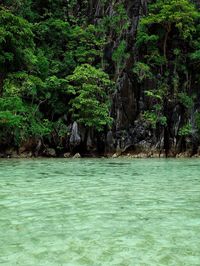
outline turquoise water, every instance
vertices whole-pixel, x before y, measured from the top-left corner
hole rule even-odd
[[[102,266],[173,265],[200,265],[200,159],[167,160],[144,159],[127,159],[80,159],[68,160],[62,159],[12,160],[0,160],[0,265],[10,266],[14,265],[27,266],[61,265],[78,266]]]

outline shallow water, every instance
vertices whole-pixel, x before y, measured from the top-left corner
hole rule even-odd
[[[200,160],[196,159],[168,160],[144,159],[76,159],[72,160],[58,159],[39,159],[35,160],[0,160],[0,265],[41,266],[63,265],[76,266],[101,266],[174,265],[186,266],[200,265]]]

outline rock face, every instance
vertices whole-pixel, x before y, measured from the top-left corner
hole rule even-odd
[[[107,67],[106,71],[114,77],[116,84],[116,90],[112,97],[111,115],[114,119],[114,124],[112,130],[105,131],[103,136],[97,137],[97,135],[79,128],[78,124],[74,122],[71,133],[70,142],[71,147],[79,147],[75,152],[79,152],[84,147],[87,151],[97,150],[101,149],[108,154],[115,154],[112,156],[116,157],[120,154],[124,154],[127,152],[133,152],[136,157],[151,157],[176,156],[177,154],[191,156],[199,153],[199,148],[200,142],[194,130],[184,141],[178,134],[179,129],[183,125],[185,120],[182,108],[177,102],[172,103],[165,105],[165,115],[169,124],[165,127],[152,128],[148,123],[141,119],[141,113],[144,111],[147,104],[147,100],[144,95],[144,91],[152,86],[151,82],[148,84],[139,85],[132,70],[134,63],[138,61],[139,54],[135,45],[136,35],[140,18],[148,13],[147,4],[154,0],[125,0],[123,1],[129,21],[129,27],[117,35],[112,30],[109,34],[111,42],[107,44],[104,51],[104,55]],[[100,0],[91,0],[86,8],[90,23],[98,24],[102,17],[107,16],[112,16],[114,12],[114,5],[120,3],[120,0],[107,2],[106,4]],[[119,70],[112,58],[112,53],[122,40],[125,40],[127,44],[127,52],[129,55],[125,60],[122,68]],[[196,111],[194,108],[191,113],[191,122]],[[200,7],[200,0],[192,1]]]
[[[74,147],[74,146],[78,146],[80,144],[81,140],[81,138],[79,134],[78,125],[76,121],[75,121],[72,126],[70,140],[70,145]]]
[[[107,73],[109,73],[116,83],[116,89],[112,97],[112,104],[110,112],[114,122],[112,129],[105,129],[105,132],[100,134],[91,130],[90,131],[82,127],[75,121],[70,126],[70,135],[68,140],[67,138],[68,147],[63,151],[64,157],[68,158],[74,153],[76,157],[79,152],[82,154],[87,153],[103,153],[116,156],[127,153],[134,153],[136,157],[146,157],[174,156],[185,153],[189,156],[199,152],[200,141],[194,132],[184,140],[178,135],[178,131],[184,122],[184,113],[181,106],[175,102],[166,106],[165,114],[169,122],[167,126],[154,129],[148,123],[141,119],[141,115],[147,106],[147,102],[144,91],[152,86],[151,81],[147,84],[138,84],[133,72],[133,67],[135,62],[139,61],[140,55],[135,44],[138,25],[140,18],[148,13],[147,4],[155,0],[119,0],[113,1],[92,0],[88,1],[77,1],[76,8],[78,13],[82,13],[87,15],[88,23],[97,25],[105,16],[112,17],[116,12],[115,8],[118,4],[123,3],[129,20],[129,26],[117,34],[111,26],[106,34],[109,36],[104,51],[103,65]],[[125,57],[122,68],[118,68],[112,57],[114,51],[124,39],[127,45],[126,52],[129,56]],[[54,151],[47,151],[48,156],[54,156]],[[200,6],[200,0],[191,0],[199,6]],[[196,110],[194,109],[191,114],[191,121]]]
[[[71,148],[78,147],[81,149],[81,143],[85,142],[88,150],[94,149],[94,145],[99,146],[98,143],[101,143],[101,146],[105,145],[104,151],[107,153],[117,152],[121,152],[133,145],[136,138],[135,132],[138,130],[133,127],[135,121],[138,117],[140,110],[139,100],[140,96],[138,87],[136,86],[132,71],[132,68],[135,61],[135,41],[139,19],[143,15],[147,13],[147,0],[125,0],[124,3],[129,21],[130,26],[117,37],[111,28],[110,36],[113,36],[109,44],[105,48],[104,52],[108,67],[107,72],[111,72],[115,76],[116,86],[116,90],[113,96],[112,101],[111,114],[114,119],[114,126],[112,130],[105,133],[105,136],[96,137],[94,133],[92,137],[85,132],[80,132],[78,124],[75,121],[72,126],[70,141]],[[110,2],[105,5],[102,0],[91,0],[87,8],[87,12],[89,15],[89,21],[97,25],[103,16],[112,16],[114,13],[114,5],[117,5],[121,1]],[[126,40],[127,46],[127,52],[130,56],[125,60],[123,69],[119,71],[112,59],[112,53],[122,40]],[[97,150],[102,149],[97,146]]]
[[[140,17],[147,14],[147,4],[153,0],[126,0],[125,3],[126,10],[130,21],[130,27],[120,36],[113,39],[113,46],[110,47],[110,52],[120,42],[120,38],[125,39],[128,45],[127,50],[130,56],[127,58],[123,68],[119,73],[115,67],[116,89],[112,99],[112,104],[111,113],[114,120],[114,126],[112,130],[112,141],[106,141],[106,150],[110,150],[110,144],[118,154],[119,152],[124,153],[131,150],[136,154],[143,153],[149,156],[176,156],[176,154],[185,152],[186,156],[191,156],[197,153],[198,147],[200,141],[194,131],[184,140],[178,135],[178,131],[185,121],[184,112],[181,106],[175,102],[166,105],[165,115],[167,116],[168,126],[154,129],[141,119],[141,114],[144,110],[146,104],[146,100],[144,96],[144,90],[152,86],[152,84],[145,84],[146,88],[141,87],[137,82],[132,70],[134,64],[138,59],[139,55],[135,43],[136,34]],[[191,111],[191,122],[193,119],[196,111],[195,109]],[[200,1],[198,0],[193,1],[200,7]],[[109,132],[106,139],[111,139],[111,133]],[[109,10],[113,10],[111,6]],[[111,61],[109,65],[113,65]]]
[[[56,153],[55,149],[51,148],[46,148],[43,153],[44,156],[49,157],[56,157]]]
[[[128,45],[127,49],[130,56],[125,62],[123,70],[118,74],[117,79],[117,88],[113,98],[112,110],[111,112],[115,122],[113,135],[115,136],[115,146],[117,151],[124,151],[129,148],[132,147],[139,141],[145,140],[148,133],[137,121],[140,111],[140,92],[133,75],[132,69],[135,61],[136,51],[135,44],[134,46],[140,16],[145,15],[147,11],[147,1],[129,0],[131,1],[125,1],[126,10],[129,17],[130,22],[130,26],[125,33],[125,38],[127,41]],[[119,42],[121,40],[115,40]]]

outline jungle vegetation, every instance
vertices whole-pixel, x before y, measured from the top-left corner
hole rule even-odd
[[[125,32],[131,25],[131,19],[127,12],[125,1],[121,0],[113,2],[113,12],[108,14],[105,9],[110,3],[106,0],[99,1],[104,7],[101,16],[95,19],[92,1],[64,0],[49,0],[45,1],[31,0],[4,0],[0,5],[0,147],[17,147],[18,148],[27,142],[34,141],[39,139],[57,149],[64,149],[69,135],[69,124],[76,121],[84,127],[99,133],[112,129],[115,118],[111,116],[112,95],[116,88],[117,79],[123,70],[127,60],[132,57],[129,46],[135,46],[135,53],[131,71],[137,85],[145,93],[146,105],[140,116],[152,125],[152,128],[163,127],[170,127],[170,108],[174,102],[179,102],[184,114],[184,122],[178,132],[179,136],[187,136],[194,128],[200,132],[200,112],[196,112],[191,122],[191,114],[199,96],[200,72],[200,13],[194,3],[188,0],[156,0],[148,4],[148,13],[140,18],[134,44],[128,42]],[[113,43],[117,38],[118,42]]]

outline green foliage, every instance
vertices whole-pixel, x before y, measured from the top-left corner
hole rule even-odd
[[[80,101],[83,107],[82,112],[73,112],[73,119],[78,115],[79,119],[85,125],[94,127],[100,130],[104,125],[109,124],[111,120],[108,115],[108,111],[109,99],[105,91],[109,84],[107,75],[97,69],[96,72],[90,72],[96,68],[88,67],[88,73],[94,78],[98,79],[99,85],[85,81],[83,85],[83,91],[77,91],[73,95],[69,84],[70,76],[75,77],[79,66],[83,64],[95,64],[98,69],[101,61],[105,40],[99,32],[98,28],[93,25],[84,23],[82,19],[73,17],[77,3],[76,1],[53,1],[49,0],[44,2],[27,0],[5,0],[4,7],[0,9],[0,84],[0,93],[1,131],[0,143],[8,136],[7,142],[20,145],[20,142],[30,138],[59,138],[62,146],[62,138],[67,136],[68,132],[68,128],[62,118],[67,115],[72,113],[70,109],[74,108],[78,111],[77,102]],[[82,1],[86,8],[87,1]],[[83,116],[84,107],[87,106],[87,107]],[[94,116],[89,119],[90,113]],[[91,96],[91,102],[87,99]],[[90,106],[93,112],[89,112]],[[106,89],[101,85],[106,85]],[[81,20],[81,24],[77,23]]]
[[[192,53],[190,55],[191,60],[196,61],[194,62],[199,62],[200,60],[200,50],[197,50]]]
[[[109,104],[110,106],[109,97],[109,92],[112,84],[107,74],[106,74],[101,70],[93,67],[87,64],[85,64],[77,67],[72,75],[68,77],[69,84],[68,88],[68,92],[73,96],[69,103],[71,112],[74,120],[76,120],[87,127],[92,127],[99,131],[103,130],[106,125],[111,125],[112,120],[109,114]]]
[[[143,45],[147,45],[147,53],[148,63],[152,62],[152,57],[160,57],[160,63],[163,64],[168,60],[168,41],[169,37],[173,37],[172,34],[176,34],[176,36],[173,40],[175,43],[177,38],[180,40],[187,41],[191,41],[196,30],[196,23],[199,18],[199,14],[192,3],[187,0],[158,0],[149,6],[149,15],[141,19],[138,32],[137,39],[136,43],[138,47],[142,47]],[[163,51],[163,55],[161,53],[160,47]],[[177,51],[177,49],[174,50]],[[179,52],[180,55],[180,49]]]
[[[185,108],[190,109],[194,106],[194,102],[192,98],[193,97],[191,97],[185,93],[182,92],[178,94],[179,100],[184,106]]]
[[[59,77],[63,77],[69,74],[74,70],[77,65],[84,63],[92,63],[96,60],[100,58],[102,54],[102,49],[104,42],[97,34],[97,30],[93,25],[89,25],[85,27],[75,26],[71,26],[68,22],[58,19],[51,18],[47,20],[39,22],[34,25],[34,31],[41,47],[38,54],[38,58],[37,67],[39,68],[41,75],[43,74],[40,69],[45,67],[46,74],[55,75]],[[42,65],[40,64],[42,55]]]
[[[103,44],[105,43],[104,39],[99,38],[97,34],[97,29],[93,26],[95,25],[89,25],[85,28],[82,28],[78,26],[72,28],[71,35],[72,40],[70,44],[69,44],[72,49],[74,53],[75,60],[80,64],[85,63],[90,63],[90,64],[94,62],[95,58],[99,58],[102,56]]]
[[[119,2],[117,2],[113,7],[113,12],[112,16],[104,16],[102,19],[102,20],[98,26],[99,31],[105,33],[109,32],[110,30],[111,28],[113,33],[115,36],[119,35],[123,32],[129,28],[131,22],[127,14],[127,12],[123,3]]]
[[[145,111],[143,115],[143,118],[152,125],[153,128],[156,128],[157,122],[157,117],[156,113],[148,111]]]
[[[193,4],[189,2],[191,1],[185,0],[157,0],[154,4],[150,5],[149,11],[149,15],[142,20],[141,24],[145,26],[153,25],[157,24],[159,25],[163,28],[164,32],[171,31],[173,27],[178,30],[179,36],[180,37],[184,39],[191,38],[192,38],[192,35],[195,31],[195,25],[194,23],[197,18],[199,18],[199,15]]]
[[[25,67],[30,67],[33,63],[34,59],[33,50],[34,49],[33,34],[31,24],[22,18],[14,15],[9,11],[5,9],[0,8],[0,70],[8,71],[9,70],[21,69]],[[5,68],[6,65],[6,70]]]
[[[113,61],[116,62],[117,68],[119,72],[119,69],[123,68],[125,60],[129,57],[129,55],[126,51],[126,41],[124,40],[122,40],[119,45],[114,51],[112,57]]]
[[[135,73],[137,77],[137,78],[140,83],[146,79],[148,79],[149,77],[149,79],[153,77],[150,69],[149,65],[146,64],[142,62],[136,62],[133,69],[133,73]]]
[[[200,112],[196,112],[195,115],[195,125],[199,133],[200,133]]]
[[[2,130],[0,136],[0,141],[3,142],[4,138],[7,142],[7,144],[12,143],[18,146],[23,141],[32,137],[37,138],[41,138],[49,136],[52,130],[52,123],[46,119],[43,119],[42,114],[38,110],[36,104],[31,107],[27,105],[17,96],[12,96],[10,97],[0,98],[0,128],[4,130]]]
[[[39,89],[46,87],[45,86],[45,85],[40,78],[36,77],[37,76],[30,75],[24,72],[16,72],[18,73],[9,74],[5,80],[4,83],[4,88],[3,86],[4,91],[3,95],[7,97],[8,96],[13,96],[28,97],[32,98],[36,96]]]
[[[158,124],[162,126],[166,126],[167,124],[167,118],[163,113],[163,101],[165,93],[165,88],[161,87],[157,90],[153,90],[145,91],[145,95],[153,102],[152,109],[150,110],[144,111],[143,116],[144,119],[151,124],[154,129],[155,129]]]
[[[154,111],[145,111],[143,114],[143,118],[149,123],[151,124],[154,129],[155,129],[158,124],[163,125],[161,126],[166,126],[167,124],[167,118],[164,116],[159,114],[158,112]]]
[[[162,101],[162,97],[161,94],[151,90],[147,91],[145,91],[146,96],[148,96],[148,97]]]
[[[168,117],[166,110],[175,103],[184,106],[186,112],[190,112],[196,105],[196,94],[200,80],[200,37],[199,12],[189,0],[162,0],[150,1],[148,8],[148,15],[140,19],[136,40],[136,44],[131,43],[132,37],[128,35],[133,25],[132,14],[126,1],[114,1],[110,3],[106,0],[99,1],[58,0],[36,1],[28,0],[4,0],[0,8],[0,144],[17,145],[31,138],[42,139],[45,144],[53,143],[62,150],[69,133],[68,126],[72,121],[76,120],[84,126],[99,131],[111,126],[112,120],[109,114],[111,102],[110,97],[113,85],[108,75],[100,68],[104,67],[114,79],[120,76],[129,61],[130,64],[130,78],[134,81],[140,83],[141,95],[138,90],[136,97],[145,97],[146,110],[142,116],[154,127],[167,125]],[[189,134],[189,126],[188,124],[178,131],[181,136]],[[199,119],[198,112],[195,116],[196,127],[199,131]],[[130,61],[133,57],[135,61],[133,66]],[[132,49],[135,44],[137,49]],[[98,1],[98,8],[95,10]]]
[[[180,128],[178,134],[180,136],[184,136],[182,137],[190,135],[192,132],[192,125],[188,123],[189,124],[187,124]]]
[[[142,21],[138,28],[138,32],[137,36],[136,45],[138,47],[140,47],[145,44],[152,44],[150,45],[156,44],[159,39],[159,36],[157,35],[151,34],[153,35],[149,35],[147,31],[145,26],[142,25]]]
[[[200,32],[198,28],[199,13],[193,4],[188,0],[157,0],[149,4],[149,12],[147,16],[143,17],[140,21],[136,41],[136,45],[139,50],[140,57],[140,61],[135,63],[133,71],[136,75],[139,83],[149,79],[153,82],[154,89],[149,89],[145,91],[148,101],[148,107],[144,114],[144,118],[148,121],[155,127],[159,124],[166,126],[169,114],[165,113],[169,106],[175,103],[181,103],[189,112],[194,106],[195,96],[191,95],[191,80],[188,78],[194,74],[190,72],[192,68],[191,64],[199,61],[199,40]],[[190,125],[188,124],[179,130],[179,135],[184,136],[188,135],[191,131]]]
[[[47,119],[43,119],[39,120],[35,119],[35,117],[31,115],[26,118],[29,118],[29,122],[28,125],[24,125],[27,126],[24,130],[26,130],[29,138],[29,136],[36,138],[39,138],[50,137],[51,133],[53,129],[53,124]]]

